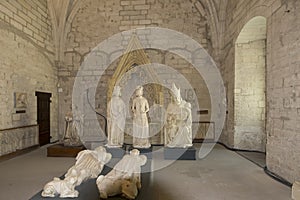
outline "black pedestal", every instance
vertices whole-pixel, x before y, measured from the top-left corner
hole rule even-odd
[[[112,158],[123,158],[123,156],[124,156],[126,152],[125,150],[125,146],[123,144],[123,147],[117,148],[105,147],[107,152],[107,153],[111,153],[112,154]]]
[[[165,147],[164,150],[164,158],[167,160],[196,160],[196,149],[194,147],[186,148],[171,148]]]

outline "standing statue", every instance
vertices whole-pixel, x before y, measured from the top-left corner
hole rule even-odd
[[[54,197],[59,194],[61,198],[72,197],[78,197],[79,194],[75,187],[79,185],[83,182],[89,179],[96,178],[101,172],[105,164],[109,162],[112,156],[110,153],[107,153],[104,147],[100,146],[93,150],[84,150],[78,153],[75,165],[72,166],[65,175],[65,179],[61,179],[56,177],[51,181],[45,185],[41,195],[44,197]]]
[[[82,126],[83,122],[83,115],[79,114],[81,113],[76,112],[73,114],[72,112],[68,112],[65,117],[66,122],[66,126],[65,133],[63,138],[63,142],[64,146],[81,146],[82,144],[79,137],[83,135],[83,130]]]
[[[147,157],[145,155],[141,155],[138,149],[131,150],[129,155],[125,155],[106,176],[100,175],[97,179],[96,183],[100,193],[100,197],[105,199],[110,196],[114,196],[120,194],[126,198],[131,199],[135,199],[138,193],[138,191],[141,187],[141,176],[140,178],[141,170],[141,166],[145,165],[147,161]]]
[[[147,148],[151,147],[151,145],[149,141],[149,127],[148,122],[147,113],[149,110],[149,105],[147,99],[143,97],[143,88],[142,86],[138,86],[135,92],[136,97],[133,100],[132,110],[133,114],[133,147],[138,148]]]
[[[108,105],[107,110],[108,130],[108,141],[107,146],[110,147],[122,147],[124,142],[124,131],[125,127],[126,115],[125,105],[122,99],[121,98],[121,88],[118,86],[116,86],[111,99]]]
[[[177,89],[173,82],[172,89],[172,101],[167,107],[165,123],[164,128],[165,142],[165,146],[172,148],[176,147],[185,148],[192,146],[192,121],[191,108],[191,104],[185,101],[181,97],[180,92],[180,88]]]

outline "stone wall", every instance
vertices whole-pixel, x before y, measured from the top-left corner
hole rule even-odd
[[[47,0],[33,0],[23,1],[10,0],[8,1],[0,1],[0,15],[1,21],[6,23],[15,28],[31,39],[34,43],[40,47],[45,48],[45,51],[53,52],[52,32],[51,23],[48,12],[47,7]]]
[[[235,47],[235,86],[234,93],[235,97],[234,102],[235,113],[234,126],[235,134],[234,138],[235,142],[235,148],[241,149],[252,150],[265,151],[266,142],[265,123],[265,77],[266,61],[265,56],[266,44],[265,40],[258,40],[256,41],[252,41],[248,43],[237,43]]]
[[[242,1],[229,0],[227,8],[227,15],[225,25],[227,27],[224,38],[223,45],[222,72],[227,89],[228,111],[226,126],[222,135],[221,141],[231,147],[235,147],[234,132],[234,90],[235,42],[244,25],[255,16],[263,16],[267,18],[267,48],[266,52],[267,58],[267,65],[266,74],[267,78],[266,99],[266,112],[267,119],[266,123],[267,139],[267,146],[266,150],[267,156],[267,165],[268,169],[291,182],[300,179],[299,163],[300,156],[299,113],[300,98],[299,91],[299,47],[300,43],[298,38],[300,26],[299,22],[300,16],[298,11],[300,8],[300,2],[296,0],[278,1],[280,0],[264,1],[260,0],[252,1],[248,0]]]
[[[0,139],[1,143],[0,150],[0,156],[15,152],[15,151],[25,149],[32,146],[39,145],[39,129],[38,125],[32,125],[34,126],[29,126],[25,127],[8,129],[0,130]]]
[[[159,27],[172,29],[186,34],[198,42],[208,51],[211,45],[209,38],[209,27],[207,23],[207,19],[199,12],[196,5],[197,1],[171,0],[162,1],[150,0],[125,0],[109,1],[99,0],[101,1],[85,0],[81,6],[72,23],[71,30],[68,34],[66,45],[65,58],[64,64],[59,70],[59,81],[61,86],[60,101],[61,108],[60,111],[60,121],[63,121],[63,115],[71,108],[73,84],[78,70],[86,55],[101,42],[113,35],[119,32],[136,28],[151,27]],[[210,110],[210,100],[208,92],[202,78],[193,71],[191,66],[182,59],[166,52],[156,51],[150,49],[145,51],[151,62],[155,62],[168,65],[180,71],[192,84],[200,98],[199,103],[202,109]],[[105,114],[107,101],[107,88],[109,79],[111,78],[118,63],[114,62],[101,78],[98,89],[99,99],[97,99],[98,111]],[[126,37],[122,45],[127,46],[130,37]],[[170,81],[175,79],[169,73],[166,77]],[[202,117],[202,120],[210,120],[210,115]],[[59,127],[63,127],[62,123]]]
[[[299,38],[300,24],[300,2],[296,0],[290,0],[285,3],[273,14],[269,32],[270,37],[268,47],[269,52],[267,72],[267,92],[268,96],[267,109],[268,109],[267,132],[268,136],[267,141],[267,165],[270,170],[282,176],[291,182],[296,180],[300,180],[300,172],[299,168],[300,158],[300,123],[299,125],[300,117],[300,56],[299,52],[300,42]]]
[[[0,99],[1,103],[0,108],[0,129],[4,129],[30,125],[37,123],[37,104],[35,94],[36,91],[47,92],[52,93],[51,114],[51,135],[55,140],[57,137],[57,118],[58,102],[56,89],[57,81],[57,70],[54,66],[54,57],[51,32],[52,31],[47,11],[47,5],[46,0],[37,1],[34,0],[30,1],[0,1],[0,41],[1,45],[0,58],[1,62],[0,69]],[[17,109],[14,105],[14,96],[15,92],[23,93],[27,93],[27,109]],[[16,113],[17,110],[25,110],[25,113]]]

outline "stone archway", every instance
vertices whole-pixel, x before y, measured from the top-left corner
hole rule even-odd
[[[266,80],[266,21],[266,17],[257,16],[251,19],[242,29],[235,43],[235,70],[234,103],[234,147],[238,149],[255,150],[265,152],[266,144],[265,118]]]

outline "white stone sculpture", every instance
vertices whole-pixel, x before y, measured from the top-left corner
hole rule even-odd
[[[136,148],[147,148],[151,147],[151,145],[149,139],[149,126],[148,122],[147,113],[149,110],[149,105],[147,99],[143,97],[143,88],[142,86],[138,86],[135,92],[136,97],[133,100],[132,110],[133,114],[133,147]]]
[[[172,148],[176,147],[185,148],[192,146],[192,121],[191,108],[191,104],[185,101],[181,98],[180,89],[176,87],[173,82],[172,89],[172,102],[168,105],[166,113],[166,118],[164,128],[165,142],[165,146]]]
[[[109,162],[112,157],[110,153],[107,153],[104,147],[100,146],[93,150],[84,150],[78,153],[75,165],[72,166],[65,175],[65,178],[62,180],[56,177],[50,182],[45,185],[42,194],[43,197],[54,197],[59,194],[61,198],[72,197],[78,197],[79,193],[74,188],[79,185],[83,182],[89,179],[93,178],[97,178],[101,172],[105,164]]]
[[[100,175],[96,181],[98,189],[100,193],[100,197],[105,199],[110,196],[114,196],[120,194],[129,199],[135,199],[138,193],[138,191],[141,187],[141,176],[140,178],[141,170],[141,166],[146,165],[147,157],[144,155],[140,155],[140,153],[137,149],[133,149],[129,155],[125,155],[106,176]]]
[[[45,197],[54,197],[57,195],[61,195],[58,197],[63,198],[73,198],[78,197],[79,193],[78,191],[73,188],[75,188],[75,184],[73,184],[77,181],[76,177],[75,177],[71,179],[70,178],[67,180],[62,180],[56,177],[52,181],[46,184],[43,189],[42,196]]]
[[[113,95],[108,105],[107,110],[108,130],[108,141],[107,146],[111,148],[118,147],[122,147],[124,142],[124,131],[125,127],[126,115],[125,105],[122,99],[121,98],[121,88],[117,85],[114,90]]]
[[[101,146],[100,146],[93,150],[84,150],[79,152],[76,158],[76,161],[75,165],[71,167],[68,171],[65,176],[66,178],[74,176],[75,173],[77,177],[76,186],[80,185],[82,182],[92,178],[97,178],[99,174],[100,174],[105,164],[109,162],[113,156],[109,153],[107,153],[105,148]],[[75,171],[76,173],[73,172]]]
[[[68,112],[65,117],[66,123],[66,128],[65,133],[63,139],[63,144],[66,146],[81,146],[82,144],[80,140],[80,137],[82,134],[83,115],[77,112],[76,112],[73,114],[72,112]]]

